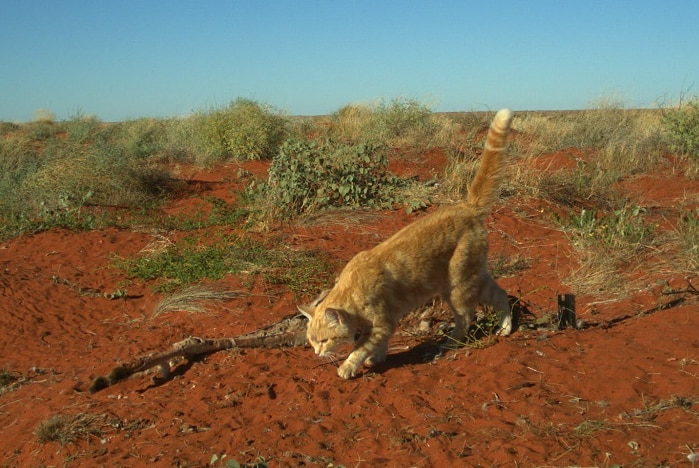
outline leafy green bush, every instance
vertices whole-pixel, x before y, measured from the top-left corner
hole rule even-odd
[[[262,191],[269,204],[288,216],[294,213],[310,212],[329,207],[349,206],[380,207],[389,206],[392,202],[392,189],[402,183],[400,179],[390,174],[387,168],[387,160],[382,146],[367,143],[354,145],[345,143],[335,143],[328,141],[321,144],[308,141],[288,140],[280,149],[279,154],[273,158],[269,171],[268,182],[263,186]]]
[[[270,159],[276,154],[277,150],[288,134],[288,122],[282,115],[269,106],[263,105],[251,100],[239,98],[224,109],[210,111],[197,117],[198,126],[205,150],[213,159]]]
[[[688,155],[693,158],[699,158],[699,98],[696,97],[675,108],[666,110],[663,115],[662,122],[664,127],[668,133],[672,150]]]

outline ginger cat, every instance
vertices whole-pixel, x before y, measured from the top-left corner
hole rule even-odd
[[[500,314],[500,335],[509,335],[512,330],[511,311],[506,293],[497,284],[487,270],[488,239],[483,221],[497,197],[503,155],[513,114],[509,109],[501,109],[495,116],[488,133],[480,167],[469,189],[466,199],[454,205],[443,208],[407,226],[371,250],[360,252],[343,269],[332,289],[324,292],[309,305],[299,306],[299,310],[309,318],[307,337],[317,355],[328,357],[342,344],[352,344],[354,349],[338,369],[338,375],[344,379],[354,378],[362,364],[373,365],[386,359],[388,342],[401,318],[436,295],[440,295],[453,311],[455,326],[450,337],[461,343],[473,320],[477,303],[492,305]]]

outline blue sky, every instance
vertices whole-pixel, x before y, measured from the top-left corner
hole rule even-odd
[[[439,111],[485,110],[507,106],[517,110],[578,109],[604,97],[620,98],[627,107],[654,106],[661,100],[676,100],[682,92],[699,93],[699,1],[593,0],[406,1],[358,0],[251,0],[247,1],[161,0],[3,0],[0,21],[0,121],[31,121],[37,108],[49,109],[61,120],[80,113],[109,121],[146,117],[176,116],[225,105],[239,96],[270,104],[292,115],[328,114],[347,104],[397,98],[416,99]]]

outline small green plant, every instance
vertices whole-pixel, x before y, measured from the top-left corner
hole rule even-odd
[[[482,348],[487,347],[493,344],[494,335],[500,324],[500,315],[493,307],[485,307],[476,314],[476,321],[472,325],[467,334],[466,338],[467,346],[474,348]]]
[[[607,215],[600,215],[594,210],[581,209],[579,213],[573,213],[567,221],[558,220],[568,232],[573,233],[577,239],[574,243],[588,247],[597,246],[612,251],[619,250],[634,250],[652,239],[653,228],[643,223],[644,208],[637,206],[626,206]]]
[[[238,252],[252,256],[258,248],[241,249],[238,238],[228,239],[223,239],[211,245],[199,245],[196,237],[188,237],[166,250],[155,255],[151,255],[129,259],[119,258],[114,259],[113,265],[125,271],[128,277],[147,281],[152,280],[157,280],[154,290],[162,292],[169,292],[181,287],[204,279],[213,280],[218,280],[222,278],[228,273],[239,271],[243,268],[244,258],[237,258],[234,254]]]
[[[662,119],[662,123],[668,134],[671,150],[687,155],[693,158],[699,158],[699,98],[693,96],[693,98],[681,104],[675,108],[665,110]]]
[[[287,140],[270,166],[268,181],[261,188],[261,194],[267,199],[271,210],[275,210],[284,217],[296,214],[310,212],[330,207],[339,207],[343,206],[379,208],[388,206],[393,202],[391,190],[402,184],[401,180],[390,173],[387,168],[387,161],[383,147],[369,143],[359,144],[335,143],[329,141],[321,144],[308,141]]]

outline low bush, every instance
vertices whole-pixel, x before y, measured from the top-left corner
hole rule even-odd
[[[376,208],[389,206],[393,201],[392,190],[403,182],[388,171],[384,147],[370,143],[356,144],[327,142],[323,143],[295,140],[288,140],[272,160],[267,181],[260,190],[270,209],[283,217],[310,212],[330,207],[367,207]]]
[[[102,129],[102,124],[98,118],[94,116],[86,116],[80,113],[78,113],[63,123],[63,127],[66,132],[67,139],[72,142],[79,143],[88,143],[93,142]]]
[[[662,119],[663,126],[668,134],[670,146],[672,150],[689,156],[693,158],[699,158],[699,98],[695,97],[675,108],[665,110]]]
[[[216,109],[194,117],[202,142],[202,146],[209,157],[214,160],[236,159],[240,160],[257,159],[271,159],[288,134],[288,122],[280,113],[271,107],[247,99],[239,98],[224,109]]]
[[[352,142],[359,142],[366,141],[385,144],[394,148],[410,148],[417,151],[434,146],[444,146],[451,144],[456,128],[453,121],[447,117],[434,114],[429,107],[414,100],[395,99],[387,103],[383,101],[373,105],[362,105],[350,104],[342,107],[331,116],[331,136],[339,141]]]

